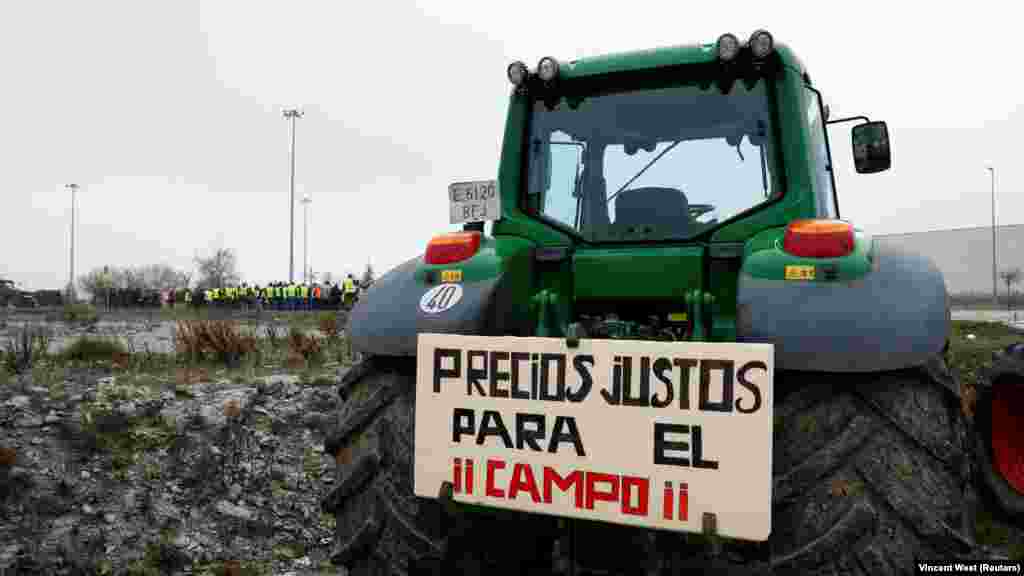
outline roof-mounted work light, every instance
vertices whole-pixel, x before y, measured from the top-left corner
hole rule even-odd
[[[559,64],[553,57],[544,57],[539,62],[537,69],[537,73],[541,80],[546,83],[550,83],[557,78],[559,71]]]
[[[733,34],[727,33],[720,36],[716,43],[716,52],[719,60],[725,62],[734,60],[738,54],[740,49],[740,44],[739,39]]]
[[[758,30],[753,33],[750,38],[748,44],[755,59],[760,60],[765,58],[770,55],[774,48],[773,36],[768,32],[764,30]]]
[[[521,61],[517,61],[512,63],[508,66],[507,73],[509,79],[512,84],[516,86],[521,86],[527,79],[529,73],[525,64]]]

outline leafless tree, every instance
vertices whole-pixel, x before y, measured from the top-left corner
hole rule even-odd
[[[156,264],[143,267],[136,271],[143,279],[143,283],[148,289],[163,290],[177,289],[186,285],[185,273],[164,264]]]
[[[191,280],[191,274],[177,270],[167,264],[155,264],[146,266],[121,268],[113,266],[96,268],[79,277],[77,284],[86,292],[93,297],[101,295],[107,288],[116,289],[164,290],[187,287]]]
[[[79,277],[77,282],[83,291],[93,297],[100,295],[105,288],[105,280],[103,272],[103,268],[96,268]]]
[[[236,284],[241,280],[237,267],[237,260],[234,250],[227,248],[219,248],[208,258],[196,257],[195,262],[199,272],[199,285],[205,287],[214,287],[219,288],[231,284]]]
[[[1007,309],[1010,310],[1012,297],[1011,287],[1021,281],[1021,268],[1013,268],[1004,270],[999,273],[1000,278],[1007,284]]]

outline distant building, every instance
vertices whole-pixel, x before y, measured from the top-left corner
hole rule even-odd
[[[943,273],[948,291],[952,294],[992,294],[992,230],[990,226],[954,229],[883,235],[876,235],[875,239],[880,243],[895,246],[930,257]],[[1024,273],[1024,223],[996,227],[996,256],[998,272],[1012,268],[1020,268]],[[997,277],[999,294],[1004,296],[1007,285]],[[1013,287],[1015,292],[1024,289],[1024,282]]]

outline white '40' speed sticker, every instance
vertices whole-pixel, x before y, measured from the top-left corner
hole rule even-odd
[[[458,284],[445,283],[436,286],[423,295],[420,301],[420,308],[424,313],[431,314],[437,314],[448,310],[457,304],[460,300],[462,296],[462,286]]]

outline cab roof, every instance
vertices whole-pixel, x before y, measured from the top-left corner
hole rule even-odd
[[[582,58],[565,63],[561,62],[559,76],[564,79],[578,78],[612,73],[643,70],[675,65],[712,63],[716,60],[715,43],[706,44],[688,44],[606,54]],[[775,50],[780,57],[784,66],[794,70],[801,75],[805,73],[803,64],[791,49],[784,44],[775,41]]]

